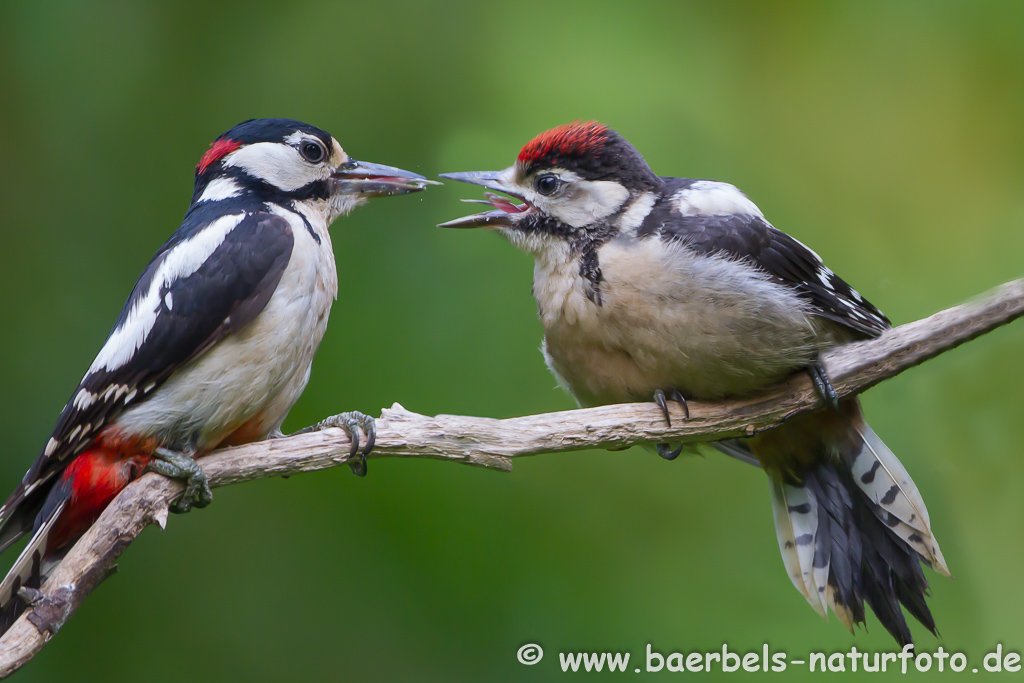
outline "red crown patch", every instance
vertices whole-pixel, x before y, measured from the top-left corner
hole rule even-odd
[[[551,129],[539,135],[523,147],[518,157],[519,161],[527,164],[549,155],[560,156],[570,156],[596,152],[602,148],[607,140],[608,127],[596,121],[580,122],[578,121]]]

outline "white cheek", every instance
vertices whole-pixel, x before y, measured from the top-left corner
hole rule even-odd
[[[610,181],[589,181],[581,180],[574,183],[571,188],[571,195],[561,200],[548,200],[538,195],[530,199],[544,212],[553,216],[562,222],[573,227],[584,227],[615,213],[629,197],[629,190],[617,183]]]
[[[317,180],[323,179],[329,171],[324,168],[310,165],[303,160],[296,149],[286,144],[262,142],[245,146],[225,157],[224,166],[241,168],[251,175],[287,192],[293,191]]]

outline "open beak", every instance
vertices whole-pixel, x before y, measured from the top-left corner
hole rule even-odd
[[[362,162],[351,159],[335,169],[331,176],[334,194],[354,194],[364,197],[392,196],[425,190],[426,185],[440,185],[418,174],[398,168],[367,162]]]
[[[449,173],[440,175],[439,177],[479,185],[491,190],[503,193],[523,202],[522,204],[515,204],[507,198],[491,192],[485,193],[486,200],[468,199],[461,200],[468,203],[477,203],[493,206],[493,210],[471,215],[441,224],[437,227],[450,228],[507,227],[512,224],[512,215],[531,212],[535,209],[521,194],[503,181],[504,171],[485,171],[481,172]]]

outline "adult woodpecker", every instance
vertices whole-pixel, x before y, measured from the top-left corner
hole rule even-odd
[[[935,625],[925,600],[928,585],[918,560],[948,575],[921,496],[903,466],[863,420],[856,397],[837,401],[818,359],[823,350],[854,340],[876,337],[891,326],[883,314],[830,270],[812,250],[769,224],[756,206],[733,185],[712,181],[657,176],[633,146],[607,126],[591,122],[570,124],[543,133],[523,147],[516,162],[504,171],[442,174],[514,197],[486,193],[493,210],[444,223],[441,227],[490,227],[535,257],[533,290],[545,334],[543,350],[549,368],[583,406],[655,399],[669,420],[665,399],[717,399],[748,396],[797,371],[808,370],[831,406],[752,438],[715,444],[721,451],[762,466],[769,476],[777,535],[784,562],[793,584],[823,617],[829,606],[848,628],[865,621],[865,602],[901,645],[912,640],[900,604],[934,633]],[[680,453],[661,443],[657,451],[669,460]]]
[[[40,456],[0,510],[0,552],[28,532],[32,537],[0,586],[0,630],[6,630],[21,611],[18,588],[38,586],[120,490],[147,469],[188,481],[177,511],[206,506],[212,498],[205,477],[193,458],[221,446],[242,444],[277,435],[284,419],[308,382],[312,359],[326,329],[331,306],[337,295],[337,273],[328,226],[338,217],[371,198],[420,191],[431,181],[405,170],[352,160],[330,134],[310,125],[284,118],[244,121],[216,139],[196,166],[194,194],[182,224],[145,268],[106,341],[61,414]],[[346,413],[325,421],[348,431],[355,456],[361,427],[368,439],[359,459],[350,462],[356,474],[365,474],[365,457],[374,439],[373,419],[359,413]]]

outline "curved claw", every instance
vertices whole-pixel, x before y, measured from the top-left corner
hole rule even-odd
[[[683,443],[673,450],[669,444],[656,444],[656,449],[659,455],[667,460],[674,460],[679,456],[683,449]],[[654,402],[661,408],[668,426],[671,427],[671,420],[668,408],[665,393],[659,389],[654,392]],[[685,398],[677,388],[670,391],[670,398],[681,405],[686,420],[690,419],[690,415],[687,402]]]
[[[667,405],[665,394],[660,388],[654,392],[654,402],[661,408],[667,424],[671,428],[671,419]]]
[[[825,402],[834,409],[839,410],[839,398],[820,360],[816,360],[806,369],[818,393]]]
[[[654,402],[661,408],[667,424],[671,428],[671,419],[667,404],[666,396],[663,390],[659,389],[655,391],[653,398]],[[685,398],[678,389],[670,389],[670,399],[675,402],[679,403],[683,410],[685,419],[690,419],[690,414],[688,404]]]
[[[665,459],[670,461],[676,459],[681,453],[683,449],[683,444],[680,444],[679,447],[673,450],[669,444],[660,443],[655,445],[658,455]]]
[[[359,455],[358,459],[349,461],[349,467],[354,474],[361,477],[365,476],[367,472],[367,462],[366,457],[371,451],[375,443],[376,435],[375,420],[371,417],[357,411],[353,411],[349,415],[358,427],[361,428],[366,436],[366,443]],[[358,445],[358,438],[353,438],[354,445]]]
[[[372,450],[375,444],[376,436],[376,432],[375,419],[366,415],[360,413],[359,415],[365,420],[361,426],[367,437],[367,441],[362,453],[365,458]]]
[[[360,442],[360,433],[354,420],[347,414],[343,414],[344,418],[336,425],[345,431],[350,440],[350,451],[348,456],[350,460],[356,456],[359,450]]]
[[[687,401],[678,389],[673,389],[671,392],[671,399],[680,404],[683,410],[685,419],[690,419],[690,414]]]
[[[178,453],[162,448],[156,448],[153,454],[153,460],[146,466],[146,471],[153,471],[168,477],[185,481],[185,490],[180,498],[171,504],[170,511],[177,513],[186,513],[194,507],[203,508],[209,505],[212,500],[212,492],[209,486],[207,477],[199,465],[189,453]]]

